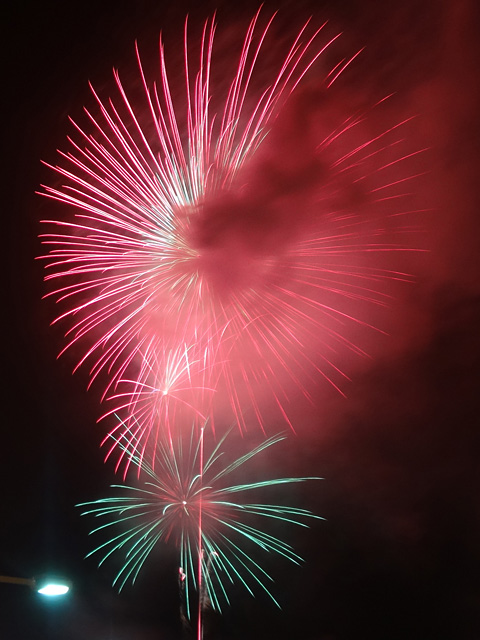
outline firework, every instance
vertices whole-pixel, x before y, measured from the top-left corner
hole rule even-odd
[[[60,165],[53,168],[65,183],[61,187],[44,187],[44,195],[75,208],[75,219],[44,221],[55,227],[43,239],[49,247],[47,280],[58,284],[51,293],[63,309],[56,320],[70,322],[65,350],[77,345],[84,351],[77,365],[89,365],[91,382],[99,378],[112,405],[106,414],[120,413],[127,430],[135,426],[138,445],[144,452],[151,433],[171,428],[180,406],[192,408],[200,420],[229,412],[242,428],[255,421],[264,428],[262,401],[272,402],[290,426],[289,405],[293,389],[309,398],[309,382],[322,376],[341,391],[344,354],[366,355],[358,333],[374,330],[368,310],[389,304],[386,282],[410,278],[407,274],[381,264],[377,258],[408,249],[409,216],[416,213],[408,208],[409,184],[418,174],[408,170],[408,160],[424,150],[407,154],[400,133],[408,121],[384,128],[369,138],[361,128],[371,109],[343,117],[326,133],[316,129],[308,189],[303,174],[269,180],[268,162],[258,159],[266,137],[285,104],[321,56],[339,38],[326,36],[326,26],[313,31],[309,22],[296,35],[265,83],[262,60],[274,17],[261,27],[259,11],[248,27],[230,84],[213,91],[214,19],[205,24],[198,52],[194,57],[185,25],[183,101],[177,98],[179,88],[171,89],[163,43],[160,44],[160,82],[149,83],[137,53],[144,102],[132,100],[116,71],[117,99],[103,100],[93,89],[98,115],[86,111],[87,125],[78,126]],[[322,75],[315,70],[314,81],[327,92],[356,54]],[[361,194],[353,203],[346,194]]]
[[[134,582],[154,547],[162,542],[169,542],[179,550],[179,577],[181,592],[185,597],[187,613],[190,619],[192,590],[199,590],[199,599],[219,611],[225,602],[229,603],[228,584],[241,583],[252,595],[256,587],[264,590],[274,602],[278,604],[270,589],[271,577],[252,554],[259,551],[273,553],[297,564],[302,560],[286,542],[258,527],[259,521],[268,527],[276,521],[305,526],[305,519],[320,518],[307,510],[288,506],[244,501],[251,494],[262,493],[274,487],[319,478],[280,478],[244,483],[231,483],[231,478],[251,460],[283,439],[281,435],[273,436],[231,462],[226,462],[225,435],[208,452],[203,450],[204,428],[196,435],[193,429],[187,437],[158,443],[155,470],[133,452],[131,461],[141,467],[141,485],[113,485],[117,495],[81,505],[84,514],[101,518],[105,522],[93,530],[93,534],[106,534],[113,529],[117,531],[88,555],[101,555],[100,565],[113,554],[123,557],[123,563],[113,582],[121,590],[129,580]],[[122,437],[120,447],[136,450],[135,443]]]
[[[114,415],[117,419],[117,425],[105,438],[101,444],[110,444],[107,455],[107,459],[117,446],[117,437],[111,438],[118,433],[130,443],[137,443],[134,449],[127,445],[122,447],[122,452],[118,458],[116,471],[125,458],[125,475],[128,470],[132,454],[138,452],[140,461],[143,459],[149,435],[154,434],[153,449],[154,453],[161,430],[171,442],[175,424],[185,424],[188,420],[205,422],[206,416],[202,414],[201,409],[205,404],[205,397],[214,390],[202,386],[196,387],[192,377],[195,368],[201,372],[206,363],[190,359],[190,349],[184,344],[180,349],[172,350],[166,348],[159,351],[158,357],[143,360],[141,373],[136,380],[119,379],[116,392],[109,399],[116,402],[115,407],[106,413],[102,418]],[[147,379],[148,383],[142,380]]]

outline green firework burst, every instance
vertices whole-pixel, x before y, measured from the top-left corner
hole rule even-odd
[[[259,527],[260,523],[268,527],[275,520],[307,528],[306,519],[323,519],[306,509],[269,503],[246,502],[245,498],[253,493],[262,495],[272,487],[318,479],[309,477],[291,477],[270,479],[248,483],[230,484],[238,469],[269,448],[285,439],[284,435],[272,436],[231,462],[224,462],[227,458],[225,446],[229,433],[213,444],[210,452],[204,451],[204,427],[197,433],[193,429],[188,437],[158,443],[154,464],[150,465],[134,452],[135,443],[124,436],[119,445],[132,456],[132,461],[138,468],[138,486],[111,485],[119,495],[77,505],[85,509],[81,515],[91,515],[103,519],[104,523],[92,530],[92,534],[106,534],[117,528],[122,531],[110,537],[87,555],[101,555],[99,566],[113,554],[123,556],[123,562],[113,582],[120,590],[130,581],[134,582],[152,550],[160,541],[173,543],[179,550],[179,573],[186,602],[187,617],[190,617],[190,602],[192,590],[200,591],[200,602],[208,603],[219,612],[225,602],[229,603],[228,586],[240,582],[251,595],[259,587],[279,606],[270,589],[272,578],[252,554],[260,551],[279,555],[298,565],[303,560],[288,543]]]

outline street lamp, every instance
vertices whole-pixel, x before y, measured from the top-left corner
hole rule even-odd
[[[0,583],[5,583],[22,585],[27,586],[35,590],[42,595],[47,596],[58,596],[66,594],[70,589],[71,583],[68,581],[58,579],[58,577],[54,578],[47,576],[39,579],[33,578],[23,578],[0,575]]]

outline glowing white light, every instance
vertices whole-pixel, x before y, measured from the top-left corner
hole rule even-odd
[[[38,590],[38,594],[39,593],[46,596],[55,596],[62,595],[66,594],[69,590],[69,586],[62,584],[58,584],[50,583],[52,584],[47,584]]]

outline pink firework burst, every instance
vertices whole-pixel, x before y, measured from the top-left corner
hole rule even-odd
[[[51,293],[64,309],[56,321],[69,322],[66,350],[77,344],[85,351],[77,366],[89,365],[91,381],[100,378],[114,407],[106,413],[122,414],[120,424],[135,436],[143,455],[150,435],[179,423],[229,413],[243,428],[252,418],[263,427],[262,399],[269,398],[292,427],[287,411],[292,387],[307,396],[309,380],[323,377],[340,390],[345,353],[366,354],[357,334],[372,329],[368,309],[388,304],[387,282],[409,276],[370,258],[408,250],[405,234],[410,232],[409,184],[419,174],[409,169],[409,161],[424,151],[405,152],[401,131],[409,121],[381,128],[366,138],[362,123],[381,105],[339,119],[327,132],[316,126],[307,166],[283,174],[263,152],[266,137],[294,91],[339,36],[327,37],[325,25],[315,31],[307,22],[282,55],[266,82],[262,61],[274,17],[259,27],[259,10],[248,27],[230,83],[215,87],[212,78],[215,19],[206,22],[194,63],[185,24],[184,45],[183,97],[178,99],[177,79],[172,89],[163,46],[160,41],[160,74],[158,83],[149,83],[136,49],[144,100],[133,101],[116,71],[117,99],[104,100],[91,88],[97,104],[97,116],[86,110],[86,125],[73,124],[76,133],[59,166],[52,167],[65,183],[58,187],[45,186],[43,195],[74,207],[74,219],[46,220],[51,229],[42,239],[49,248],[47,280],[57,285]],[[357,55],[342,60],[320,78],[318,69],[313,81],[327,91]]]

